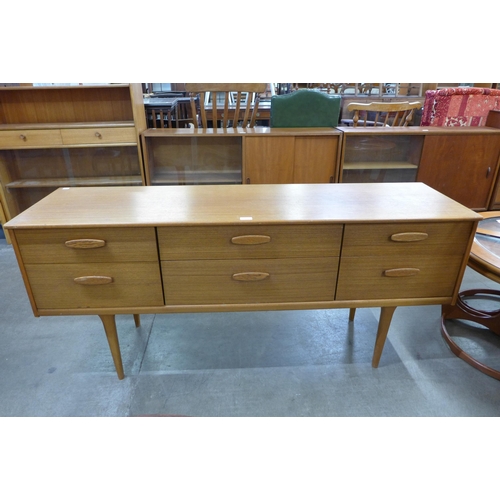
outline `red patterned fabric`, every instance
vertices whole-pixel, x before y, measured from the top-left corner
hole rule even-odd
[[[445,88],[438,90],[430,90],[426,91],[425,99],[421,123],[421,126],[484,126],[489,111],[493,109],[500,110],[500,89],[481,88],[471,87],[456,87],[454,88]]]

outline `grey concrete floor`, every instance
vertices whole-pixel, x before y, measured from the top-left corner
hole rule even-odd
[[[33,317],[12,247],[0,238],[0,416],[128,416],[151,415],[222,416],[363,416],[500,416],[500,382],[479,372],[452,354],[440,335],[440,306],[401,307],[396,310],[379,368],[374,370],[370,365],[380,309],[358,309],[354,323],[349,323],[347,309],[296,311],[152,315],[141,316],[141,327],[136,329],[131,315],[116,317],[126,378],[120,382],[116,376],[101,322],[95,316]],[[470,352],[500,370],[500,340],[477,326],[450,321],[450,331]],[[468,268],[462,288],[500,288]]]

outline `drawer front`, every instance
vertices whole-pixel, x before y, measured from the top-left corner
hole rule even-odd
[[[163,306],[163,294],[159,266],[158,262],[133,262],[135,263],[57,264],[30,264],[25,266],[35,301],[38,309],[96,308],[117,307]]]
[[[266,226],[247,225],[243,226],[183,227],[158,227],[158,236],[161,260],[255,258],[314,257],[339,256],[343,226],[339,225],[306,225]]]
[[[101,228],[17,230],[15,235],[19,245],[23,260],[27,264],[33,263],[42,264],[97,262],[158,261],[155,228]]]
[[[136,144],[137,140],[135,128],[131,127],[119,127],[115,128],[102,128],[62,129],[61,132],[63,144],[69,145],[72,144],[100,144],[123,143],[131,143]]]
[[[38,147],[57,146],[63,144],[60,131],[57,128],[52,130],[30,130],[4,131],[0,132],[0,149],[14,149]]]
[[[452,297],[458,274],[460,270],[463,257],[450,255],[434,255],[430,254],[426,256],[396,256],[342,257],[336,295],[336,300],[360,300],[440,297]]]
[[[165,304],[170,305],[227,304],[332,301],[334,297],[338,265],[338,257],[330,258],[229,260],[223,261],[200,260],[196,261],[162,261],[162,271],[165,293]]]
[[[405,254],[410,253],[414,255],[436,254],[443,255],[463,255],[466,250],[470,235],[473,230],[473,222],[454,222],[450,223],[424,223],[410,224],[406,223],[386,224],[359,224],[345,225],[344,239],[342,256],[364,256]]]

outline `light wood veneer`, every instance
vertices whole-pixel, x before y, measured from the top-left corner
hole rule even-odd
[[[351,308],[351,320],[357,307],[382,307],[372,364],[378,366],[395,307],[401,305],[451,304],[455,302],[468,257],[479,215],[421,183],[351,184],[324,184],[67,188],[57,190],[7,223],[5,227],[9,231],[35,316],[94,314],[101,316],[119,378],[124,377],[114,315],[133,314],[150,313],[335,308]]]

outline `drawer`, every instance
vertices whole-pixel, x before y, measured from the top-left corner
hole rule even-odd
[[[452,297],[457,278],[462,262],[462,256],[444,255],[434,255],[430,254],[426,256],[398,256],[342,257],[339,272],[339,276],[336,295],[336,300],[358,300],[445,297]]]
[[[38,309],[94,308],[119,307],[163,306],[163,294],[159,267],[158,262],[135,262],[131,263],[47,264],[29,264],[25,266],[35,301]],[[91,277],[101,277],[92,281]]]
[[[167,261],[162,262],[162,271],[165,293],[165,301],[167,305],[219,304],[232,304],[294,302],[333,301],[334,296],[338,265],[338,257],[325,258],[229,260]]]
[[[355,256],[392,255],[404,253],[410,253],[414,255],[422,255],[430,253],[444,255],[463,255],[466,250],[470,235],[473,229],[473,222],[453,222],[449,223],[424,223],[410,224],[406,223],[384,224],[359,224],[346,225],[344,233],[342,256]],[[437,247],[434,251],[431,247]]]
[[[180,227],[158,227],[158,237],[161,260],[245,258],[321,257],[339,256],[343,225],[289,225],[285,226],[257,225],[244,226]]]
[[[13,149],[55,146],[62,145],[62,141],[61,134],[59,129],[45,130],[34,130],[30,129],[28,130],[4,131],[0,132],[0,149]]]
[[[26,264],[35,263],[41,264],[60,263],[108,262],[143,261],[158,261],[155,229],[151,227],[141,228],[90,228],[68,229],[50,229],[16,230],[15,235],[19,245],[23,260]]]
[[[118,127],[114,128],[84,128],[80,129],[74,128],[62,129],[61,132],[63,144],[67,145],[74,144],[100,144],[123,143],[128,143],[137,144],[137,139],[135,129],[134,127]]]

